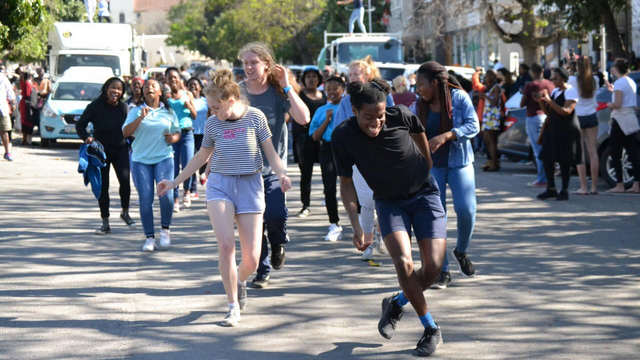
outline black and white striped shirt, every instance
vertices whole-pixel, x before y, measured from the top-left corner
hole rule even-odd
[[[204,147],[216,147],[210,160],[211,171],[226,175],[240,175],[253,174],[259,172],[263,166],[260,144],[272,137],[265,115],[259,109],[249,106],[244,115],[239,119],[222,121],[214,115],[207,119],[202,145]]]

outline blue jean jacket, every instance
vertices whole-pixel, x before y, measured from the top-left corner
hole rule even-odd
[[[452,102],[452,107],[453,127],[451,131],[456,135],[456,139],[449,142],[449,149],[448,168],[458,168],[466,166],[474,162],[474,154],[470,140],[479,133],[479,123],[476,112],[473,106],[471,99],[467,93],[463,90],[453,89],[451,94]],[[416,101],[409,107],[413,113],[417,115]]]

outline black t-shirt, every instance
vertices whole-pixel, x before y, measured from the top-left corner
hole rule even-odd
[[[90,121],[93,125],[93,137],[102,143],[106,147],[111,147],[126,146],[122,130],[122,127],[127,117],[127,105],[121,101],[115,106],[106,103],[102,98],[98,98],[89,104],[85,109],[80,119],[76,125],[76,130],[81,139],[86,139],[89,135],[85,129]]]
[[[360,130],[355,117],[350,118],[339,125],[334,131],[332,137],[332,143],[339,176],[352,177],[352,165],[355,164],[374,193],[374,200],[399,200],[408,199],[419,193],[430,193],[438,191],[437,185],[430,175],[427,162],[410,135],[426,132],[419,119],[404,106],[386,107],[386,121],[381,131],[377,137],[371,138]]]
[[[305,104],[308,108],[310,113],[310,118],[312,119],[317,109],[327,103],[327,98],[325,94],[321,92],[323,96],[319,99],[315,100],[308,97],[304,92],[305,91],[300,91],[299,95],[301,99]],[[292,132],[295,134],[303,133],[308,134],[309,124],[303,126],[294,121],[292,123]]]

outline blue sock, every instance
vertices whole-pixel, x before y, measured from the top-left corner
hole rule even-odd
[[[426,329],[428,327],[433,328],[437,328],[437,326],[430,313],[431,312],[427,312],[424,316],[419,316],[419,318],[421,322]]]
[[[405,306],[409,301],[403,293],[401,290],[397,295],[393,298],[396,303],[401,306]]]

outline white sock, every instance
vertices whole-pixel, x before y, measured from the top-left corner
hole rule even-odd
[[[243,281],[238,280],[238,284],[241,286],[246,286],[246,281],[247,280]]]
[[[235,309],[239,309],[239,305],[235,302],[231,303],[228,303],[229,311],[233,311]]]

